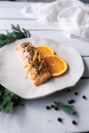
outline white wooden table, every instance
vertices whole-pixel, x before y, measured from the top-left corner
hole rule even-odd
[[[29,29],[32,34],[43,38],[47,38],[55,40],[65,44],[66,45],[71,46],[77,49],[80,53],[84,60],[85,66],[85,71],[83,76],[75,87],[71,88],[71,92],[69,93],[65,90],[57,93],[45,98],[34,100],[30,100],[25,102],[25,105],[14,112],[10,114],[4,113],[5,112],[0,112],[0,133],[50,133],[69,133],[89,130],[89,42],[83,41],[85,40],[73,39],[69,39],[62,35],[62,33],[55,27],[47,26],[43,26],[43,25],[36,22],[36,20],[27,19],[22,13],[21,15],[21,10],[22,8],[31,3],[23,3],[17,2],[19,3],[10,2],[12,3],[6,2],[0,2],[0,32],[4,32],[5,30],[10,29],[10,24],[18,24],[22,27]],[[67,103],[67,101],[73,97],[76,101],[75,106],[79,113],[79,116],[75,117],[76,116],[70,116],[61,111],[49,110],[51,111],[46,110],[46,105],[50,105],[53,101],[58,100]],[[74,118],[78,123],[77,127],[71,123]],[[64,121],[63,123],[58,122],[57,119],[58,117],[62,117]],[[87,101],[82,98],[83,94],[87,96]],[[79,94],[79,96],[75,96],[74,93],[76,90]]]

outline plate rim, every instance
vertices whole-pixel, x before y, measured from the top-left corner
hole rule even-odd
[[[62,89],[55,90],[49,93],[48,91],[48,94],[44,94],[40,96],[30,96],[30,98],[24,97],[20,95],[19,95],[16,93],[8,89],[10,91],[14,93],[20,97],[24,99],[30,99],[30,100],[43,98],[47,97],[53,94],[68,88],[70,88],[76,85],[82,76],[84,72],[84,64],[83,59],[79,52],[74,48],[70,46],[65,47],[68,48],[70,48],[77,52],[77,53],[80,57],[82,62],[83,69],[80,76],[78,78],[74,83],[71,83],[73,84],[69,86],[69,85],[65,87],[60,88]],[[45,39],[41,38],[40,38],[36,36],[33,36],[29,38],[20,39],[15,42],[12,43],[16,43],[20,41],[29,39],[33,38],[34,40],[35,37],[43,40],[48,40],[53,42],[51,43],[57,43],[55,44],[60,43],[60,42],[50,39],[44,38]],[[60,44],[61,47],[64,47],[64,45]],[[5,46],[1,48],[0,49],[1,49],[5,47],[7,46]],[[1,84],[1,85],[5,86],[2,84]]]

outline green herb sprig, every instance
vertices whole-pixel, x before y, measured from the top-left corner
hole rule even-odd
[[[29,31],[30,30],[23,29],[25,28],[20,28],[19,24],[18,26],[17,24],[16,26],[12,24],[11,27],[11,32],[7,31],[6,30],[6,34],[0,34],[0,47],[4,46],[15,41],[19,39],[30,37],[31,35]]]
[[[62,103],[58,101],[56,101],[55,103],[54,101],[54,106],[58,108],[63,110],[65,113],[70,114],[76,115],[77,113],[77,112],[74,107],[75,106],[69,105],[67,105]]]
[[[11,92],[7,89],[1,85],[0,86],[0,111],[11,112],[15,109],[14,108],[19,106],[22,105],[22,99],[18,96]]]
[[[22,99],[13,93],[8,90],[8,89],[1,85],[0,86],[0,110],[3,111],[10,112],[14,110],[14,108],[20,106],[18,105],[22,105]],[[0,34],[0,47],[2,47],[6,45],[19,39],[30,37],[31,35],[29,31],[23,28],[19,28],[21,27],[18,25],[14,26],[16,25],[11,25],[11,32],[7,31],[6,30],[6,34]]]

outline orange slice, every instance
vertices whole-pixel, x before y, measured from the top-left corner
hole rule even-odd
[[[50,55],[52,56],[48,56],[44,58],[50,72],[53,77],[59,76],[63,74],[68,70],[68,66],[66,62],[62,57],[55,55]]]
[[[54,55],[54,50],[48,47],[49,46],[39,45],[41,46],[36,46],[36,49],[40,52],[43,57],[51,55]]]

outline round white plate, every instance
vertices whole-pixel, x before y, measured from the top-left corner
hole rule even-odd
[[[34,37],[31,38],[23,39],[10,44],[0,49],[0,83],[11,91],[23,98],[30,99],[32,99],[42,97],[51,94],[55,92],[71,86],[74,86],[78,81],[82,75],[84,71],[84,65],[82,59],[80,55],[74,48],[65,46],[62,44],[58,44],[60,43],[47,39],[41,39]],[[26,74],[23,67],[21,60],[19,57],[17,52],[16,51],[16,46],[20,43],[24,41],[31,41],[33,45],[46,45],[54,49],[58,55],[62,56],[67,62],[69,66],[69,71],[65,74],[60,77],[55,78],[51,78],[50,80],[43,84],[37,87],[33,85],[31,80],[27,79],[25,79]]]

